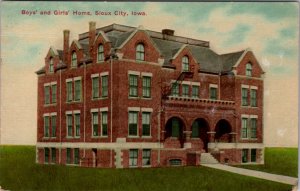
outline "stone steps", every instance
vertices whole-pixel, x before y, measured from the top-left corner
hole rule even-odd
[[[210,154],[212,153],[201,153],[200,164],[216,164],[220,163]]]

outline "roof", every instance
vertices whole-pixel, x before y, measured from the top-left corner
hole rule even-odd
[[[156,48],[159,52],[161,57],[164,58],[164,62],[162,66],[169,68],[174,68],[176,67],[170,63],[173,57],[180,53],[183,48],[188,48],[198,64],[200,65],[200,71],[204,72],[213,73],[228,72],[232,71],[233,67],[238,61],[242,56],[245,50],[223,54],[218,54],[212,50],[209,46],[209,42],[207,41],[200,40],[184,37],[166,34],[159,32],[149,30],[145,30],[139,27],[137,28],[123,25],[114,24],[96,29],[96,35],[102,34],[106,40],[110,41],[113,49],[117,49],[119,48],[134,35],[136,31],[141,30],[145,31],[150,38]],[[79,35],[79,39],[73,41],[77,46],[79,48],[83,50],[85,56],[82,61],[90,61],[89,48],[89,34],[90,33],[86,32]],[[63,50],[57,50],[57,52],[61,61],[63,60]],[[61,62],[60,69],[67,66]],[[36,72],[43,72],[45,68],[43,68]]]

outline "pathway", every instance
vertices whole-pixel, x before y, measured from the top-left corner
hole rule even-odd
[[[222,170],[243,175],[256,177],[259,178],[268,180],[282,183],[287,184],[294,185],[296,184],[298,179],[294,177],[292,177],[280,175],[273,174],[259,171],[252,170],[240,168],[230,166],[221,164],[202,164],[202,166],[204,166],[208,167]]]

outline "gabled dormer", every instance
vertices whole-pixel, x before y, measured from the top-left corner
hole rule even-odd
[[[83,58],[83,46],[76,40],[74,40],[71,44],[69,51],[70,62],[68,64],[68,68],[77,68],[80,60]]]
[[[138,62],[152,62],[157,63],[159,59],[161,56],[161,54],[159,50],[154,43],[147,32],[147,31],[144,30],[142,26],[141,26],[136,29],[136,30],[124,33],[123,35],[123,39],[125,39],[121,44],[117,46],[117,53],[122,54],[122,58],[126,59],[135,60]]]
[[[264,73],[265,73],[256,58],[252,51],[250,49],[246,49],[240,57],[232,68],[235,72],[236,75],[243,76],[251,78],[261,78]]]
[[[170,63],[176,67],[176,71],[187,72],[197,73],[197,72],[199,69],[199,65],[187,45],[182,45],[181,48],[173,51],[173,56]]]
[[[56,68],[60,61],[62,56],[62,51],[58,50],[57,51],[54,47],[50,47],[50,49],[49,49],[47,54],[45,58],[45,65],[44,70],[46,74],[50,74],[55,73]]]

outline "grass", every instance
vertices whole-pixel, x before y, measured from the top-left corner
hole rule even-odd
[[[76,167],[53,165],[43,165],[35,164],[35,147],[29,146],[0,146],[0,184],[4,189],[8,189],[13,191],[24,190],[53,190],[57,191],[62,190],[104,190],[121,191],[128,190],[133,191],[162,190],[183,191],[187,190],[208,191],[233,191],[237,190],[250,191],[260,190],[269,191],[286,191],[290,190],[292,186],[240,175],[203,167],[189,167],[167,168],[128,169],[99,169]]]
[[[255,170],[271,173],[295,177],[298,177],[298,148],[265,148],[265,164],[263,165],[238,165],[238,167]]]

